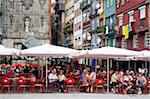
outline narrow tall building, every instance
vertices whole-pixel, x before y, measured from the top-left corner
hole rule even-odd
[[[105,34],[104,36],[105,32],[105,28],[104,24],[105,25],[104,10],[104,0],[92,0],[91,3],[91,10],[89,18],[90,18],[91,22],[91,28],[90,32],[92,37],[91,40],[91,47],[92,49],[101,47],[105,45]]]
[[[49,23],[48,25],[49,19],[49,10],[49,1],[47,0],[4,0],[3,3],[3,25],[2,30],[3,28],[3,33],[2,44],[3,44],[7,47],[12,47],[20,49],[22,49],[22,47],[27,47],[27,48],[35,46],[41,44],[45,43],[49,43]]]
[[[105,8],[104,7],[105,11],[104,9],[105,15],[105,26],[106,24],[105,28],[106,32],[105,30],[105,42],[106,44],[104,45],[112,46],[116,46],[115,33],[116,19],[116,13],[115,15],[116,11],[116,0],[104,0]]]
[[[65,8],[65,0],[55,0],[54,11],[55,9],[54,16],[53,14],[55,22],[54,23],[54,32],[52,32],[52,44],[57,45],[63,45],[64,43],[64,35],[63,31],[65,18],[65,12],[64,14]]]
[[[89,32],[91,29],[91,21],[89,17],[91,12],[91,2],[92,4],[91,0],[81,0],[80,4],[80,8],[82,12],[82,19],[83,25],[82,23],[83,32],[82,37],[83,41],[82,45],[82,49],[86,50],[91,48],[91,38],[92,40],[91,33]]]
[[[73,48],[73,38],[74,40],[73,35],[73,23],[75,14],[74,11],[74,0],[66,0],[65,5],[65,18],[63,31],[65,39],[64,37],[64,46]]]
[[[82,31],[83,33],[82,24],[82,10],[80,9],[80,5],[81,1],[79,0],[75,0],[74,3],[75,1],[74,6],[74,13],[75,13],[73,26],[74,28],[73,29],[73,33],[74,41],[73,45],[75,49],[82,49],[82,41],[83,43],[82,38]]]

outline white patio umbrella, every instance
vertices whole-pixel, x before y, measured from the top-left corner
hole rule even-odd
[[[142,50],[144,51],[140,51],[138,56],[135,56],[135,58],[137,58],[139,60],[150,61],[150,51],[148,50]]]
[[[13,48],[7,48],[2,45],[0,45],[0,55],[2,56],[15,55],[15,53],[19,52],[20,50]]]
[[[45,44],[43,45],[42,45],[35,47],[27,49],[21,51],[19,55],[24,56],[45,56],[45,58],[48,56],[54,57],[58,56],[56,57],[68,57],[73,56],[79,54],[79,51],[74,49],[67,48],[53,45],[49,44]],[[46,89],[48,86],[47,71],[48,67],[47,66],[47,59],[46,62]]]
[[[79,55],[78,54],[78,58],[92,58],[103,59],[107,59],[107,93],[109,93],[109,59],[116,58],[120,58],[118,57],[122,58],[134,56],[137,56],[139,53],[135,51],[125,49],[113,47],[106,46],[108,47],[104,47],[90,50],[81,51]]]
[[[90,50],[85,50],[81,51],[79,55],[77,56],[80,58],[99,58],[103,59],[112,58],[116,58],[120,57],[123,58],[124,57],[137,56],[139,53],[135,51],[125,49],[113,47],[106,46],[108,47],[104,47]]]
[[[68,56],[66,57],[70,56],[75,55],[79,53],[79,51],[74,49],[62,47],[48,44],[44,44],[44,45],[37,46],[32,48],[26,49],[21,51],[20,54],[22,56],[53,56],[51,57],[56,56],[61,56],[65,57]]]

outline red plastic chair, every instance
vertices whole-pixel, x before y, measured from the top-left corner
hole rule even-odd
[[[25,79],[21,77],[19,77],[17,81],[18,84],[17,89],[17,93],[19,93],[20,89],[23,88],[24,90],[25,93],[25,89],[28,88],[30,92],[30,89],[31,91],[30,85],[26,85]]]
[[[123,94],[124,94],[124,89],[125,91],[124,87],[124,83],[123,85],[119,80],[118,83],[118,92],[119,92]]]
[[[68,90],[70,87],[73,91],[74,93],[75,89],[75,79],[71,78],[67,78],[69,79],[65,80],[65,85],[64,85],[67,92],[68,92]]]
[[[54,89],[55,94],[57,91],[57,82],[55,81],[51,83],[48,83],[48,89]],[[51,80],[57,80],[55,79],[48,79]]]
[[[35,88],[40,88],[40,92],[43,93],[41,92],[46,92],[44,85],[44,79],[40,79],[42,80],[38,80],[35,82],[31,82],[32,84],[32,92],[35,92]]]
[[[97,91],[98,93],[98,89],[102,89],[102,93],[104,93],[104,80],[102,79],[97,79],[95,82],[96,93]]]
[[[150,79],[148,80],[147,81],[147,85],[145,87],[144,92],[145,94],[149,94],[150,88]]]
[[[12,85],[11,84],[11,80],[9,78],[5,77],[1,79],[2,87],[1,88],[1,92],[3,92],[4,88],[8,89],[9,94],[10,93]]]

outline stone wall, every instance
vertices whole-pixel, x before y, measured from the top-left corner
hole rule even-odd
[[[34,36],[37,40],[38,38],[40,43],[49,41],[49,33],[48,28],[49,28],[48,24],[49,16],[48,17],[49,4],[48,0],[4,0],[4,22],[3,20],[4,25],[3,30],[3,37],[2,43],[7,47],[13,47],[17,46],[14,44],[21,44],[23,40],[27,38],[30,35],[34,35]],[[17,42],[16,40],[17,38]]]

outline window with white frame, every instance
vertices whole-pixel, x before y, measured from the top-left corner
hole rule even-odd
[[[134,11],[133,10],[129,12],[128,11],[129,17],[129,22],[134,22]]]
[[[125,4],[125,0],[121,0],[121,4],[124,5]]]
[[[112,26],[114,22],[113,17],[114,16],[110,16],[110,26]]]
[[[123,14],[119,15],[118,16],[119,27],[120,26],[124,25],[123,24]]]
[[[83,21],[86,21],[87,19],[87,14],[85,13],[83,13]]]
[[[113,4],[113,0],[110,0],[110,6],[114,5]]]
[[[83,13],[83,21],[88,21],[89,20],[89,16],[90,12],[88,9],[87,11]]]
[[[99,27],[99,18],[97,17],[93,19],[92,22],[92,30],[98,29],[96,28]]]
[[[107,6],[105,7],[109,8],[110,2],[111,1],[107,0],[106,1]]]
[[[137,35],[133,35],[133,41],[132,43],[133,47],[132,45],[133,48],[138,48],[139,46],[138,35],[136,34]]]
[[[117,9],[120,5],[120,0],[117,0],[116,3]]]
[[[127,48],[127,45],[125,37],[123,37],[122,40],[122,48]]]
[[[145,35],[145,41],[144,39],[145,43],[145,48],[150,48],[150,32],[146,32]]]
[[[140,19],[142,19],[146,17],[146,6],[143,6],[139,8],[140,12]]]
[[[113,47],[117,46],[116,45],[116,39],[113,39]]]

